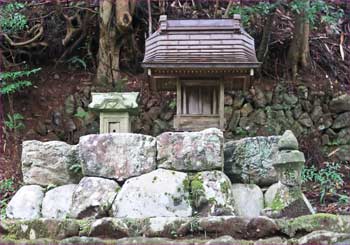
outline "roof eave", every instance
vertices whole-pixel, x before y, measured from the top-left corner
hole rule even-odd
[[[261,64],[261,62],[249,62],[243,63],[245,62],[233,63],[235,62],[229,63],[157,63],[151,62],[153,63],[147,62],[143,62],[142,65],[143,68],[159,69],[164,68],[171,68],[176,69],[183,68],[192,69],[197,68],[195,69],[202,68],[223,68],[225,69],[230,68],[235,69],[239,68],[244,69],[259,68]]]

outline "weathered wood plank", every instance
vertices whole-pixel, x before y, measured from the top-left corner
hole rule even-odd
[[[181,83],[179,79],[177,81],[177,94],[176,92],[177,96],[177,115],[178,115],[182,114],[181,105],[182,98],[181,97]]]
[[[219,100],[219,107],[220,123],[220,129],[224,130],[224,82],[222,81],[220,81],[220,85]]]
[[[174,123],[176,131],[177,130],[184,130],[199,131],[208,128],[213,127],[220,128],[220,119],[219,115],[204,116],[202,115],[190,115],[192,116],[186,115],[187,116],[181,115],[177,115],[174,119]]]
[[[213,91],[213,104],[212,102],[213,108],[213,114],[217,114],[217,89],[214,88]]]

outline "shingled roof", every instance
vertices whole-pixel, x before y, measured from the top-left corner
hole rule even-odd
[[[198,19],[176,20],[167,20],[167,16],[164,15],[160,17],[160,28],[146,40],[145,56],[143,62],[143,67],[148,68],[257,68],[260,64],[257,60],[255,50],[254,39],[241,27],[239,15],[235,15],[233,19]]]

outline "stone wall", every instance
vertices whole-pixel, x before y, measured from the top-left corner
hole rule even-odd
[[[118,217],[140,218],[155,217],[190,217],[194,215],[205,216],[237,215],[256,216],[263,213],[264,205],[264,196],[260,187],[270,186],[278,181],[273,162],[278,152],[278,142],[280,136],[246,138],[241,140],[224,142],[223,134],[220,130],[214,128],[196,132],[166,132],[156,137],[138,134],[125,133],[113,134],[97,134],[82,136],[77,146],[58,141],[43,142],[35,141],[23,141],[22,166],[24,185],[9,203],[7,209],[7,217],[11,219],[32,219],[41,217],[58,219],[70,217],[80,219],[85,218]],[[247,207],[246,202],[250,199],[254,200]]]
[[[311,136],[317,145],[322,146],[326,152],[330,153],[337,148],[339,148],[333,156],[337,160],[350,161],[350,95],[346,94],[342,95],[332,91],[322,91],[302,85],[298,86],[289,86],[281,82],[272,89],[266,90],[256,87],[245,92],[241,91],[225,92],[225,139],[240,139],[245,137],[278,135],[289,129],[299,138]],[[153,98],[143,101],[139,115],[134,122],[134,132],[139,132],[152,135],[157,135],[163,132],[174,130],[172,128],[175,111],[171,105],[175,105],[174,100],[168,97],[168,102],[157,103],[158,100]]]
[[[258,88],[253,89],[246,93],[238,92],[226,95],[225,104],[225,111],[227,123],[226,138],[236,138],[250,136],[259,136],[278,135],[288,129],[292,130],[295,135],[299,138],[311,136],[313,144],[324,147],[326,152],[330,152],[339,147],[334,156],[337,160],[350,161],[350,95],[346,94],[338,96],[326,91],[315,91],[304,86],[299,86],[293,91],[288,90],[282,83],[275,87],[273,91],[264,91]]]
[[[200,132],[166,132],[156,137],[130,133],[89,135],[81,137],[78,145],[69,145],[63,142],[55,141],[48,142],[26,141],[23,145],[22,159],[24,184],[10,201],[6,210],[7,218],[0,223],[0,244],[14,243],[22,239],[29,239],[39,243],[63,241],[59,244],[92,242],[104,244],[105,239],[117,239],[117,243],[129,243],[155,242],[154,237],[161,237],[157,241],[165,244],[174,242],[168,238],[195,238],[200,240],[187,240],[188,243],[199,244],[232,243],[236,244],[285,243],[306,243],[318,241],[349,241],[350,218],[329,215],[311,215],[289,220],[275,218],[299,216],[312,213],[312,207],[308,211],[307,202],[301,192],[298,194],[286,185],[273,168],[274,163],[304,163],[304,156],[293,158],[290,153],[297,153],[298,143],[291,131],[286,131],[282,136],[256,137],[224,142],[223,133],[217,129],[207,129]],[[280,158],[287,154],[287,158]]]

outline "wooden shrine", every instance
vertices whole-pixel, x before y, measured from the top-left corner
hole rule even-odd
[[[167,16],[163,15],[160,18],[159,29],[146,40],[145,56],[142,64],[150,77],[153,87],[160,91],[176,91],[177,97],[177,112],[174,122],[174,129],[179,130],[188,130],[195,131],[211,127],[216,127],[224,130],[224,91],[247,89],[250,85],[250,78],[254,73],[254,69],[260,65],[256,58],[254,40],[250,35],[245,32],[240,23],[240,15],[234,15],[233,19],[201,19],[179,20],[167,20]]]

